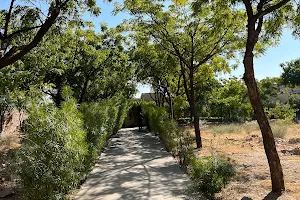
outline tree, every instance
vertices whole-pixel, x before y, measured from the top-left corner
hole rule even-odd
[[[6,68],[1,70],[0,77],[0,83],[10,90],[18,89],[28,91],[32,85],[36,85],[52,98],[52,99],[58,107],[63,100],[62,95],[62,91],[65,86],[70,86],[78,103],[87,102],[93,102],[108,98],[121,93],[127,96],[131,96],[135,91],[135,86],[130,81],[133,76],[133,69],[129,62],[129,57],[124,47],[126,42],[126,37],[122,36],[116,29],[109,29],[103,24],[101,33],[95,33],[92,29],[92,23],[86,22],[88,26],[75,28],[69,24],[58,33],[53,33],[51,37],[33,51],[22,58],[22,62],[13,64]]]
[[[292,87],[300,85],[300,59],[297,59],[289,62],[283,63],[279,66],[281,66],[283,70],[282,76],[281,74],[282,83],[285,85],[292,86]]]
[[[248,96],[247,95],[247,89],[245,85],[242,81],[235,77],[228,79],[223,80],[219,86],[215,87],[211,93],[211,98],[209,104],[211,110],[211,114],[215,114],[212,116],[220,116],[223,120],[228,121],[233,121],[235,122],[240,121],[244,121],[250,118],[253,111],[252,111]]]
[[[142,83],[151,85],[151,86],[155,94],[151,97],[156,103],[156,105],[160,107],[165,105],[165,103],[168,103],[170,109],[169,110],[170,118],[174,118],[173,99],[175,95],[173,89],[173,85],[178,64],[174,57],[168,54],[165,54],[163,50],[160,45],[156,44],[149,44],[147,40],[145,40],[138,35],[133,35],[134,40],[135,38],[136,45],[132,48],[131,53],[131,58],[133,62],[136,66],[136,77],[137,81]]]
[[[283,0],[279,1],[275,0],[261,0],[257,1],[245,0],[235,0],[234,3],[242,2],[245,7],[247,18],[247,39],[243,62],[245,71],[243,78],[247,86],[249,98],[255,114],[258,123],[262,133],[263,141],[264,146],[270,169],[272,185],[272,191],[280,193],[285,190],[283,174],[279,157],[277,152],[273,134],[268,120],[264,110],[255,78],[254,71],[254,64],[253,64],[255,48],[260,40],[262,42],[267,42],[273,38],[277,38],[281,35],[282,27],[285,22],[285,18],[292,8],[291,4],[289,4],[290,0]]]
[[[205,6],[195,6],[195,13],[192,9],[192,5],[190,1],[174,1],[169,5],[167,9],[164,9],[164,4],[159,1],[149,1],[145,0],[133,1],[128,0],[124,2],[124,7],[120,10],[128,10],[134,17],[129,23],[133,24],[133,29],[137,34],[146,39],[150,43],[160,45],[162,50],[176,59],[179,66],[179,75],[183,84],[185,93],[187,97],[193,118],[194,127],[196,139],[197,149],[202,147],[199,123],[199,116],[196,102],[195,91],[195,73],[205,66],[209,66],[216,71],[221,71],[230,68],[226,60],[233,58],[237,45],[239,41],[237,32],[240,28],[240,22],[242,17],[238,11],[230,9],[226,3],[219,2],[215,3],[213,2]]]
[[[280,92],[280,79],[278,78],[268,78],[268,77],[258,82],[258,87],[261,95],[261,99],[264,107],[268,108],[275,107],[275,100],[278,95]]]
[[[57,21],[64,22],[68,21],[68,16],[75,16],[75,19],[81,11],[88,9],[92,14],[99,15],[100,10],[96,5],[96,0],[61,0],[45,1],[44,6],[46,6],[48,11],[47,13],[43,13],[42,9],[33,3],[39,2],[43,3],[39,0],[27,1],[29,2],[17,5],[16,0],[11,0],[10,7],[6,10],[0,10],[0,69],[12,64],[19,60],[39,44],[43,38],[50,29]]]

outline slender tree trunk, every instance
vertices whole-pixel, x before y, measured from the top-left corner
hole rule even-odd
[[[183,81],[184,85],[185,93],[188,99],[191,114],[194,119],[193,121],[197,148],[202,148],[202,142],[200,130],[199,117],[196,107],[194,89],[194,80],[193,73],[190,73],[189,76],[189,82],[190,90],[187,85],[187,81],[184,70],[182,69]]]
[[[4,118],[5,110],[4,112],[1,108],[0,113],[0,135],[2,133],[4,126]]]
[[[200,131],[199,117],[195,104],[195,99],[193,99],[190,103],[190,107],[194,118],[193,125],[194,123],[194,128],[196,140],[197,148],[202,148],[202,141]]]
[[[60,107],[63,100],[62,95],[63,84],[62,81],[62,77],[58,76],[55,81],[56,81],[56,90],[57,90],[55,95],[53,95],[53,99],[56,105],[56,107]]]
[[[86,78],[86,79],[83,86],[81,93],[80,98],[78,102],[80,104],[83,102],[84,96],[87,90],[89,79],[90,78]]]
[[[280,193],[285,190],[283,174],[279,156],[278,155],[274,138],[269,122],[264,111],[254,74],[253,57],[253,50],[256,43],[259,35],[255,36],[255,24],[248,23],[248,36],[245,55],[244,56],[244,62],[243,60],[245,71],[244,76],[244,80],[248,89],[248,93],[250,100],[252,106],[258,123],[261,130],[265,152],[266,154],[270,170],[272,185],[272,191]]]

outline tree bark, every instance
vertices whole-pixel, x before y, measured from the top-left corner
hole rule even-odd
[[[274,138],[269,122],[264,111],[259,92],[255,78],[254,71],[254,66],[253,62],[254,58],[253,53],[254,47],[258,40],[258,34],[255,30],[255,22],[248,19],[248,36],[247,40],[246,49],[243,62],[245,70],[244,76],[244,80],[248,90],[248,94],[250,99],[251,104],[254,110],[255,116],[259,125],[262,134],[263,142],[264,147],[268,162],[270,170],[272,185],[272,192],[280,193],[285,190],[283,174],[279,156],[278,155]]]
[[[194,129],[195,133],[196,141],[197,148],[202,148],[202,142],[200,130],[199,117],[195,104],[195,99],[190,102],[190,106],[194,119],[193,123],[194,125]]]
[[[200,130],[199,117],[196,107],[194,89],[194,80],[193,73],[190,73],[189,76],[189,82],[190,90],[187,85],[186,78],[184,71],[182,71],[185,92],[187,96],[190,107],[191,113],[193,115],[194,119],[193,123],[194,125],[194,129],[195,133],[196,141],[197,148],[202,148],[202,143],[201,134]]]

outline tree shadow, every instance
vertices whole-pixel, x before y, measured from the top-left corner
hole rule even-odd
[[[281,195],[282,194],[278,193],[271,192],[267,194],[268,195],[264,197],[263,200],[277,200]],[[252,198],[244,196],[241,200],[254,200]]]
[[[278,199],[281,195],[281,193],[278,193],[270,192],[267,196],[262,199],[265,200],[274,200]]]

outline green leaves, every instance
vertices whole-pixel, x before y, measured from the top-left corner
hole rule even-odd
[[[282,62],[281,66],[283,70],[283,72],[281,76],[282,81],[285,85],[294,87],[295,86],[299,86],[300,84],[300,59],[297,59],[289,62],[283,63]]]

